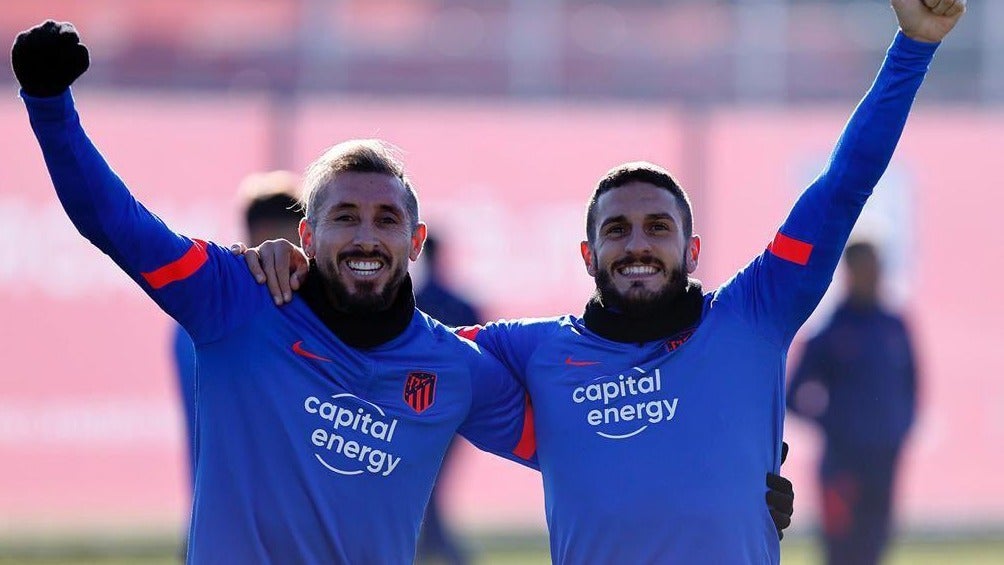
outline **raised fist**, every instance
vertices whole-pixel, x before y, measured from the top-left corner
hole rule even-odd
[[[934,43],[942,41],[966,11],[967,0],[891,0],[891,4],[896,13],[901,28],[904,34],[915,40]]]
[[[14,43],[11,53],[11,64],[15,75],[25,93],[35,97],[49,97],[61,94],[80,76],[86,71],[89,65],[89,57],[87,47],[80,43],[79,37],[73,25],[68,22],[58,23],[48,19],[43,23],[19,34]]]

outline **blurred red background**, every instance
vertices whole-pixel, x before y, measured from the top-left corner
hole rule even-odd
[[[351,137],[382,137],[402,147],[431,230],[443,239],[451,280],[495,318],[579,313],[593,286],[578,257],[586,201],[596,180],[607,168],[625,160],[648,159],[668,166],[694,195],[697,231],[705,238],[699,275],[707,287],[717,286],[766,245],[796,195],[822,166],[850,109],[830,106],[779,110],[720,109],[697,113],[650,104],[406,100],[309,97],[292,116],[291,156],[301,168],[329,145]],[[0,386],[0,533],[121,527],[145,529],[181,528],[186,516],[187,494],[181,418],[169,356],[170,322],[131,282],[76,233],[60,209],[18,99],[0,99],[0,131],[5,132],[0,179],[0,307],[3,317]],[[1004,202],[993,174],[1004,149],[1004,114],[921,105],[914,113],[891,167],[861,223],[863,232],[879,239],[889,255],[892,300],[907,310],[920,339],[923,383],[920,423],[908,447],[901,489],[902,517],[911,525],[944,527],[1004,523],[1004,484],[997,471],[1004,465],[1004,357],[997,348],[1004,337],[1004,304],[994,287],[1004,274],[1000,259],[1004,233],[997,217]],[[234,192],[243,175],[261,168],[271,151],[269,104],[259,97],[233,94],[127,95],[89,88],[78,93],[78,105],[89,134],[136,195],[179,231],[226,242],[241,239]],[[446,477],[453,520],[464,528],[537,529],[545,523],[538,476],[467,448]],[[787,437],[793,452],[784,470],[797,484],[799,518],[814,516],[814,463],[818,447],[812,431],[789,418]],[[806,332],[834,301],[828,297]]]

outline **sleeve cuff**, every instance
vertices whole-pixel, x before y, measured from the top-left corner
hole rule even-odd
[[[67,88],[64,92],[57,96],[45,97],[37,97],[26,94],[22,89],[19,93],[25,104],[33,120],[50,121],[60,121],[71,115],[75,112],[73,99],[70,88]]]
[[[940,42],[934,43],[919,41],[910,38],[899,29],[887,53],[888,56],[907,66],[926,69],[933,58],[934,54],[939,46]]]

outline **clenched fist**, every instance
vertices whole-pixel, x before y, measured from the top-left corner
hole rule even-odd
[[[953,28],[966,10],[966,0],[890,0],[898,19],[900,27],[905,35],[915,40],[934,43],[940,42]]]
[[[19,34],[14,43],[11,53],[11,64],[15,75],[25,93],[35,97],[49,97],[61,94],[80,76],[86,71],[89,65],[89,55],[86,46],[80,43],[80,39],[73,25],[67,22],[58,23],[51,20],[47,21]]]

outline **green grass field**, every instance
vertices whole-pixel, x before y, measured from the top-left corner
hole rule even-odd
[[[10,547],[0,544],[0,565],[177,565],[179,561],[170,548],[161,544],[147,547],[141,545],[117,547],[113,545],[86,547]],[[1004,536],[970,541],[909,541],[896,544],[886,561],[886,565],[997,565],[1004,564]],[[522,543],[523,549],[508,549],[496,541],[486,538],[481,542],[485,548],[478,554],[477,565],[535,565],[550,563],[543,543]],[[787,540],[782,544],[782,563],[786,565],[806,565],[820,563],[819,555],[811,540],[803,538]]]
[[[1004,539],[992,541],[964,542],[914,542],[897,544],[885,563],[890,565],[1004,565]],[[483,553],[478,561],[479,565],[541,565],[550,563],[546,551],[502,552]],[[808,540],[795,540],[790,543],[786,542],[782,544],[782,564],[787,565],[803,565],[818,564],[822,562],[815,546]]]

